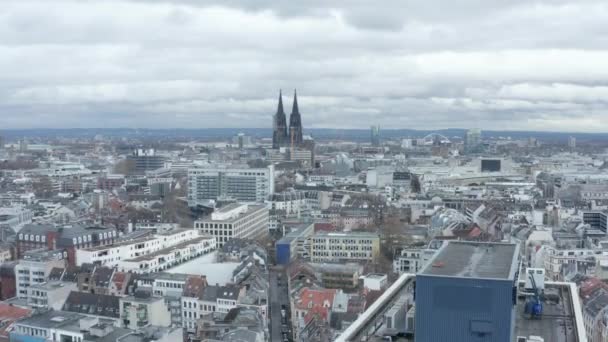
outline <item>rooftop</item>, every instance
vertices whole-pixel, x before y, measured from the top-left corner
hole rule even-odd
[[[138,262],[148,260],[152,260],[159,256],[164,255],[171,253],[176,250],[184,248],[188,246],[212,238],[206,235],[205,236],[201,236],[181,243],[176,245],[165,248],[152,253],[133,258],[124,260],[124,261],[129,262]]]
[[[550,284],[546,283],[545,293],[551,292],[558,296],[559,300],[544,300],[543,307],[543,313],[541,319],[531,319],[524,313],[525,305],[525,300],[519,300],[515,309],[515,334],[518,336],[540,336],[546,341],[558,342],[573,341],[580,341],[578,336],[582,333],[584,335],[584,331],[577,331],[574,308],[573,298],[579,298],[576,293],[571,293],[571,289],[568,285]]]
[[[420,271],[419,275],[441,276],[471,278],[508,279],[514,279],[518,261],[518,245],[506,243],[486,243],[455,241],[451,241],[443,246],[425,268]]]
[[[314,236],[319,237],[326,236],[330,237],[343,238],[379,238],[379,235],[375,233],[367,232],[353,232],[355,231],[349,232],[331,232],[319,231],[321,232],[317,232]]]

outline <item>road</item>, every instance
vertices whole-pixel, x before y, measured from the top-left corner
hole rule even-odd
[[[269,270],[269,277],[270,289],[269,293],[270,311],[270,332],[272,341],[284,341],[284,333],[288,336],[288,340],[291,341],[291,324],[289,319],[290,315],[289,310],[289,298],[285,272],[284,269],[277,268]],[[285,307],[286,313],[286,319],[282,319],[281,309]]]

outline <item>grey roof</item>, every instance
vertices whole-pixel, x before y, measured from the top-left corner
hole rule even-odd
[[[240,288],[238,286],[230,285],[224,285],[226,286],[221,286],[218,288],[217,297],[218,298],[232,300],[237,300],[239,295]]]
[[[109,287],[112,276],[115,270],[107,267],[96,267],[94,272],[92,276],[92,278],[94,281],[96,286],[101,287]]]
[[[425,268],[420,271],[419,275],[445,276],[469,278],[514,279],[518,255],[518,245],[506,243],[488,243],[457,241],[450,241],[448,244],[444,245],[430,261]]]
[[[17,322],[18,325],[24,325],[44,329],[55,328],[66,325],[78,320],[78,319],[86,317],[80,314],[72,312],[60,311],[48,311],[39,314],[22,319]]]
[[[257,341],[258,333],[244,328],[238,328],[240,329],[233,330],[226,333],[222,335],[222,341],[229,342],[253,342]]]
[[[218,297],[218,294],[219,286],[215,286],[211,285],[206,287],[205,288],[203,292],[201,300],[212,302],[216,301]]]
[[[84,292],[72,291],[67,298],[62,309],[67,311],[93,315],[117,318],[120,316],[119,309],[119,297],[117,296],[95,294]]]

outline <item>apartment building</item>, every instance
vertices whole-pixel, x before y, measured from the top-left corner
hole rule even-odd
[[[51,271],[55,267],[61,268],[65,267],[64,252],[60,251],[48,251],[41,250],[37,251],[28,251],[15,267],[16,283],[16,294],[18,298],[27,299],[29,294],[28,292],[28,288],[35,285],[39,285],[46,282]]]
[[[192,229],[175,229],[145,237],[122,241],[112,245],[81,249],[77,251],[77,264],[90,263],[112,267],[117,267],[122,271],[145,272],[154,272],[163,270],[193,258],[210,252],[216,249],[216,238],[206,235],[200,235],[199,231]]]
[[[162,297],[153,297],[145,292],[137,292],[136,295],[120,298],[120,317],[123,327],[136,330],[149,325],[155,326],[166,327],[171,326],[171,315],[166,303]]]
[[[269,211],[264,205],[252,205],[235,203],[226,206],[212,213],[210,218],[197,221],[195,221],[195,228],[206,234],[210,235],[216,238],[218,247],[222,247],[226,242],[234,238],[249,239],[254,239],[263,236],[268,233],[269,215]]]

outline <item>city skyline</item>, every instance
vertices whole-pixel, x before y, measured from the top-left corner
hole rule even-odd
[[[289,3],[230,1],[159,1],[149,2],[125,0],[83,2],[70,0],[48,1],[4,1],[0,45],[3,52],[0,62],[0,126],[4,128],[54,128],[117,127],[166,128],[267,127],[268,117],[276,109],[276,89],[300,89],[299,102],[306,107],[306,128],[368,128],[372,123],[388,128],[441,129],[451,127],[537,131],[608,132],[606,94],[608,54],[602,34],[608,14],[608,4],[598,1],[482,2],[467,0],[454,5],[435,1],[423,4],[408,4],[395,0],[371,5],[366,1]]]

